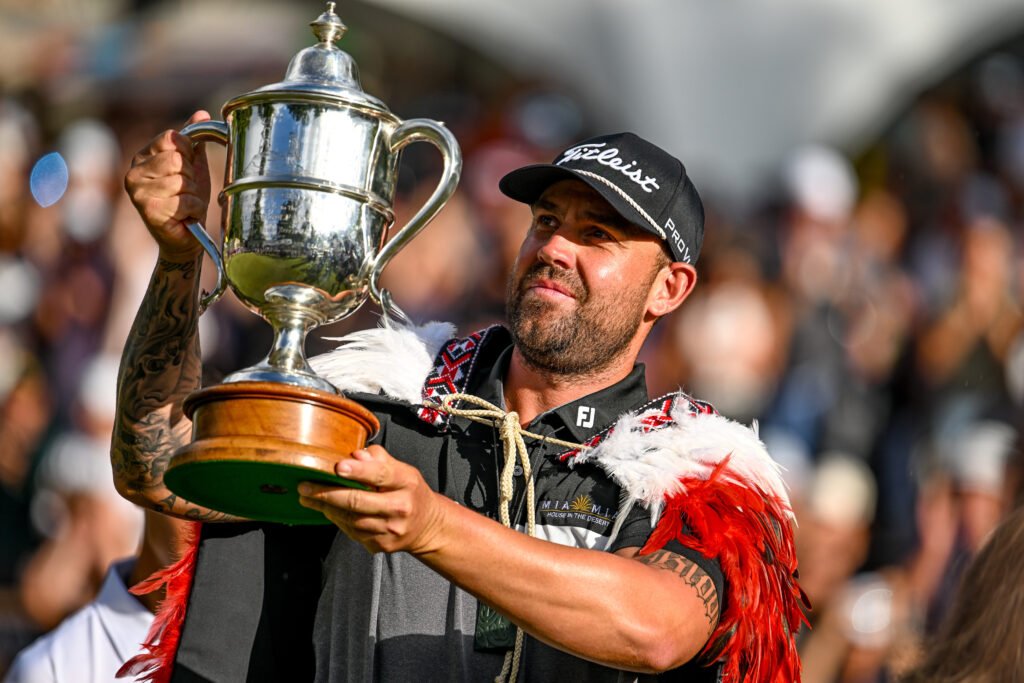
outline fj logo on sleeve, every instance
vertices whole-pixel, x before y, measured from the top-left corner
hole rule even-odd
[[[595,409],[587,406],[580,406],[578,410],[577,423],[577,427],[589,428],[593,427],[595,420]]]

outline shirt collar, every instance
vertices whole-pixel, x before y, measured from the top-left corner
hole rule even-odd
[[[95,602],[98,616],[118,655],[124,661],[138,653],[140,638],[145,635],[154,617],[139,600],[129,593],[127,587],[127,580],[135,564],[135,557],[114,563],[110,568]]]
[[[638,362],[625,378],[605,388],[539,415],[526,429],[536,431],[541,424],[549,428],[543,431],[559,438],[581,442],[612,425],[624,412],[649,401],[645,379],[645,366]],[[510,336],[506,331],[504,347],[498,352],[495,362],[477,379],[473,378],[467,388],[469,392],[505,410],[503,382],[509,367],[513,346]]]
[[[536,418],[554,427],[564,426],[577,442],[582,442],[611,426],[625,412],[634,407],[644,404],[649,400],[645,379],[645,369],[643,364],[637,363],[626,377],[610,386],[554,409]]]
[[[480,398],[506,410],[503,387],[504,378],[507,374],[513,349],[513,345],[509,337],[505,345],[498,352],[496,359],[490,366],[486,373],[482,373],[478,382],[470,382],[469,391]]]

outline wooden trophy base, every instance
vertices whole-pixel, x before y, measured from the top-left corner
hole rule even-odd
[[[328,524],[328,520],[320,513],[298,504],[297,484],[306,481],[356,487],[361,485],[334,475],[334,464],[362,446],[380,427],[372,413],[349,399],[319,390],[279,383],[250,381],[216,385],[195,392],[186,399],[183,410],[193,420],[193,442],[174,453],[164,478],[169,490],[195,504],[250,519],[291,524]]]

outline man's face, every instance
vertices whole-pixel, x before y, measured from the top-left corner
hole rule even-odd
[[[598,193],[580,181],[566,180],[551,185],[532,207],[533,220],[509,279],[507,293],[507,310],[513,337],[522,356],[533,368],[559,375],[585,375],[600,372],[628,349],[638,334],[647,310],[649,294],[658,272],[668,261],[657,238],[629,224]]]

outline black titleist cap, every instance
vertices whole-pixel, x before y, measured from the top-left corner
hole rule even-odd
[[[704,214],[702,202],[682,163],[667,152],[632,133],[620,133],[588,139],[561,152],[551,164],[530,165],[508,173],[499,182],[500,190],[512,199],[530,204],[534,203],[552,183],[569,178],[575,178],[587,184],[605,199],[629,222],[663,239],[676,261],[694,264],[700,252],[704,229]]]

